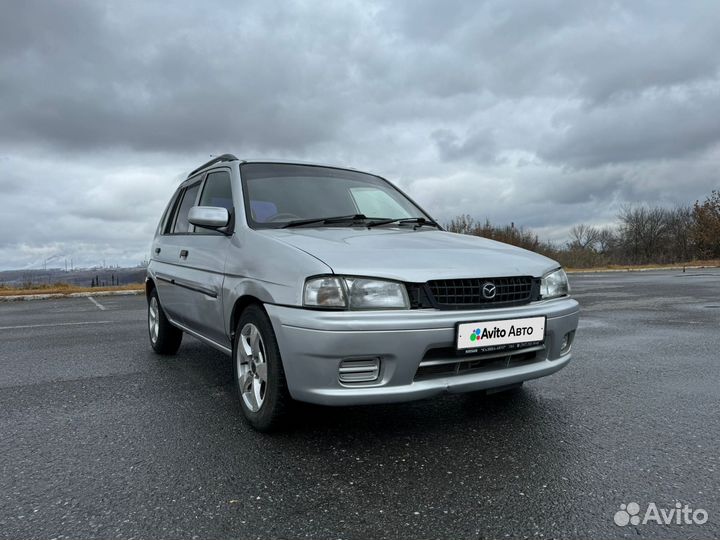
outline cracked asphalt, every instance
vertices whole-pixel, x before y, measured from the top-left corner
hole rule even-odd
[[[720,270],[695,270],[572,275],[573,294],[582,305],[581,325],[575,342],[573,363],[557,374],[528,383],[519,391],[491,396],[453,395],[407,404],[342,408],[299,406],[287,431],[269,436],[255,433],[243,422],[232,384],[230,359],[187,336],[176,358],[154,356],[147,341],[143,296],[95,298],[102,308],[86,298],[0,303],[0,538],[403,538],[716,538],[720,536]],[[677,502],[707,511],[707,523],[615,525],[612,516],[630,501],[670,510]]]

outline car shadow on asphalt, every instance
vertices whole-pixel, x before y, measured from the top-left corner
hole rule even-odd
[[[518,414],[526,420],[535,414],[542,404],[538,403],[532,392],[524,388],[490,395],[479,392],[467,394],[447,394],[412,402],[340,407],[333,407],[298,403],[288,418],[285,432],[289,434],[313,433],[336,434],[351,432],[382,435],[442,431],[475,427],[480,425],[484,428],[522,421]]]
[[[444,394],[417,401],[383,404],[334,407],[295,402],[282,429],[272,436],[279,437],[323,436],[373,435],[382,436],[424,433],[446,433],[450,430],[479,429],[486,431],[524,428],[530,425],[544,425],[548,418],[567,417],[568,412],[561,400],[549,399],[534,389],[531,381],[522,387],[491,394],[480,392],[461,394]],[[236,393],[231,359],[198,343],[188,343],[179,354],[174,368],[180,369],[196,384],[212,388],[227,398],[217,402],[218,407],[226,406],[230,402],[234,404],[232,411],[218,411],[232,416],[245,425]]]

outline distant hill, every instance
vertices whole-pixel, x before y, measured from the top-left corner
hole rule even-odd
[[[145,267],[138,266],[130,268],[102,268],[76,269],[68,271],[58,268],[43,270],[12,270],[0,271],[0,285],[16,287],[27,285],[64,283],[88,287],[95,283],[102,286],[123,285],[144,282],[146,271]]]

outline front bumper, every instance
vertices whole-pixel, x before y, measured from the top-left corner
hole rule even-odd
[[[317,311],[269,304],[265,306],[277,337],[289,390],[294,399],[318,404],[340,405],[398,402],[425,398],[445,392],[465,392],[500,387],[551,374],[569,364],[571,353],[561,355],[561,341],[564,335],[577,329],[580,308],[574,299],[563,298],[530,304],[526,306],[491,310],[445,311],[431,309],[387,311]],[[435,364],[475,361],[481,366],[485,361],[484,356],[458,358],[454,353],[455,323],[539,316],[547,316],[545,347],[521,362],[508,362],[496,370],[497,360],[487,363],[491,368],[459,370],[453,373],[420,378],[418,369],[431,354]],[[338,376],[341,361],[364,358],[380,358],[379,380],[371,383],[341,383]]]

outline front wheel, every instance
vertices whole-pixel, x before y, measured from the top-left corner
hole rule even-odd
[[[255,304],[244,309],[237,326],[233,352],[235,381],[243,414],[253,428],[259,431],[270,431],[278,427],[282,422],[292,401],[288,392],[278,344],[270,321],[263,309]]]
[[[183,332],[171,324],[165,315],[160,303],[156,289],[152,289],[148,301],[148,328],[151,345],[156,353],[164,355],[171,355],[176,353],[181,343]]]

